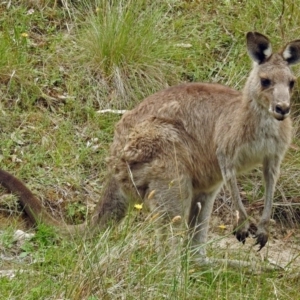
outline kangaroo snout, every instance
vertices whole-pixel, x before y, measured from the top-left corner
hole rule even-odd
[[[284,120],[290,113],[290,105],[287,103],[281,102],[283,103],[277,103],[275,106],[273,111],[274,113],[275,118],[279,120]]]

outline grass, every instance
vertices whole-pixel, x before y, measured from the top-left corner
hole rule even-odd
[[[277,273],[265,273],[253,275],[224,268],[212,269],[198,268],[189,262],[186,248],[182,248],[182,254],[171,258],[167,256],[163,259],[159,258],[154,250],[153,228],[146,223],[137,225],[131,221],[129,226],[122,227],[104,232],[94,242],[84,241],[76,238],[70,241],[55,239],[49,230],[39,228],[37,237],[22,247],[28,256],[19,255],[17,261],[11,267],[22,269],[15,279],[10,280],[6,278],[1,279],[1,290],[3,299],[55,299],[59,298],[68,299],[144,299],[145,297],[153,299],[205,299],[213,297],[215,299],[230,299],[234,297],[241,299],[297,299],[297,290],[291,287],[298,282],[290,280],[288,284],[285,277],[279,277]],[[175,266],[182,266],[180,273]]]
[[[62,216],[68,223],[81,223],[90,213],[101,196],[102,184],[106,174],[105,160],[113,134],[113,127],[120,117],[113,114],[98,114],[98,109],[113,108],[130,109],[144,97],[166,86],[185,81],[209,81],[227,84],[238,89],[242,88],[251,65],[245,50],[245,31],[256,30],[269,36],[275,48],[290,40],[299,38],[300,13],[293,0],[277,1],[184,1],[174,0],[160,1],[132,0],[108,1],[14,1],[0,4],[0,166],[23,179],[40,198],[46,208],[58,218]],[[0,244],[1,256],[0,269],[21,271],[12,279],[0,277],[0,293],[3,299],[208,299],[298,299],[299,277],[293,277],[293,270],[280,273],[250,275],[243,271],[230,270],[225,266],[213,269],[196,267],[189,258],[191,254],[183,244],[174,258],[167,255],[161,259],[155,249],[155,235],[152,224],[144,220],[148,216],[133,210],[119,227],[109,229],[90,241],[80,236],[65,240],[54,235],[52,229],[38,225],[35,238],[20,245],[13,238],[14,230],[21,227],[27,230],[32,227],[20,222],[20,211],[15,197],[7,196],[1,189],[0,200]],[[299,134],[299,84],[294,99],[294,116],[295,138],[283,164],[275,200],[279,203],[299,200],[300,134]],[[241,187],[250,204],[262,198],[263,190],[259,170],[241,179]],[[296,227],[299,222],[299,209],[274,208],[278,223]],[[228,251],[217,248],[215,242],[208,245],[210,256],[222,257],[226,255],[251,257],[253,251],[242,248]],[[299,237],[295,233],[291,241],[299,246]],[[299,66],[293,69],[299,75]]]
[[[129,223],[118,228],[108,230],[100,235],[96,241],[84,241],[77,238],[70,241],[64,241],[54,237],[52,232],[46,228],[40,227],[35,238],[23,246],[16,262],[10,267],[19,268],[20,272],[14,279],[1,278],[1,292],[3,299],[55,299],[59,298],[68,299],[144,299],[145,297],[153,299],[205,299],[213,297],[215,299],[226,299],[234,297],[241,299],[260,299],[297,299],[297,290],[287,287],[286,279],[278,277],[278,273],[250,275],[243,272],[236,272],[225,268],[212,269],[198,268],[189,262],[189,254],[184,246],[181,253],[174,257],[167,256],[162,259],[158,257],[155,251],[153,229],[148,223],[136,224],[133,219],[123,223]],[[182,266],[180,272],[176,266]],[[297,284],[295,281],[289,284]],[[27,255],[22,255],[25,251]]]

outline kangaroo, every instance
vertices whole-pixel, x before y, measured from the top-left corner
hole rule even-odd
[[[86,226],[95,229],[104,227],[112,220],[121,220],[125,215],[132,198],[139,199],[151,211],[160,211],[171,220],[176,216],[182,216],[192,233],[192,244],[201,258],[206,256],[204,244],[206,243],[210,216],[212,212],[214,201],[224,183],[229,189],[237,216],[234,232],[238,240],[244,243],[251,232],[249,219],[240,197],[237,181],[237,175],[250,170],[258,165],[262,165],[265,184],[265,197],[263,213],[256,229],[255,235],[259,250],[265,246],[268,240],[268,228],[271,215],[273,196],[281,162],[291,141],[292,127],[290,116],[290,103],[291,95],[296,79],[292,73],[289,66],[300,62],[300,40],[295,40],[289,43],[278,53],[272,53],[271,43],[267,37],[257,32],[248,32],[246,36],[248,54],[253,61],[253,68],[241,92],[219,84],[199,83],[187,83],[165,89],[146,98],[132,110],[125,113],[116,125],[108,161],[109,177],[101,199],[96,208],[90,222],[79,226],[66,225],[53,219],[44,209],[38,200],[21,181],[4,171],[0,170],[0,183],[12,192],[17,193],[26,212],[33,221],[42,221],[68,231],[75,229],[85,230]]]

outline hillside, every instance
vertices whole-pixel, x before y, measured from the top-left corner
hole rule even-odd
[[[120,114],[100,112],[105,109],[118,110],[129,110],[145,97],[168,86],[184,82],[217,82],[241,90],[252,65],[246,51],[245,32],[255,30],[269,36],[276,50],[293,39],[300,39],[300,13],[295,0],[278,1],[180,0],[153,1],[143,0],[82,0],[33,0],[0,2],[0,156],[1,168],[22,179],[41,200],[48,211],[56,218],[71,224],[79,224],[88,217],[99,200],[107,171],[105,161],[114,130],[114,125],[120,118]],[[224,266],[213,269],[194,266],[189,259],[191,254],[183,244],[176,261],[169,261],[167,256],[161,260],[155,250],[155,233],[146,213],[133,208],[120,226],[109,229],[91,240],[78,236],[68,240],[57,236],[53,230],[43,225],[33,227],[21,210],[17,197],[0,188],[0,270],[12,271],[14,277],[0,276],[0,294],[3,299],[254,299],[297,299],[299,294],[300,208],[300,116],[299,79],[293,97],[294,140],[282,164],[281,173],[275,195],[272,236],[269,247],[257,255],[251,239],[243,246],[231,236],[232,220],[231,200],[225,188],[218,198],[212,221],[209,246],[209,256],[241,258],[249,260],[268,260],[287,269],[269,273],[259,271],[255,276],[247,270],[232,270]],[[260,169],[240,178],[240,189],[244,203],[254,216],[261,211],[264,189]],[[20,243],[13,238],[16,228],[35,234],[34,238]],[[294,74],[300,76],[300,65],[293,67]]]

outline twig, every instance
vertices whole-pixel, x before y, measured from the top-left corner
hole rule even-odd
[[[281,13],[279,17],[280,30],[281,34],[281,37],[284,41],[284,36],[283,23],[283,19],[285,11],[285,0],[282,0],[282,9]]]
[[[121,114],[125,114],[124,113],[128,111],[126,110],[119,110],[109,109],[105,109],[103,110],[98,110],[97,113],[102,113],[100,114],[107,113]]]
[[[134,181],[133,175],[130,168],[129,164],[126,162],[126,163],[130,177],[131,180],[134,187],[135,187],[136,191],[140,198],[142,198],[138,190]]]

